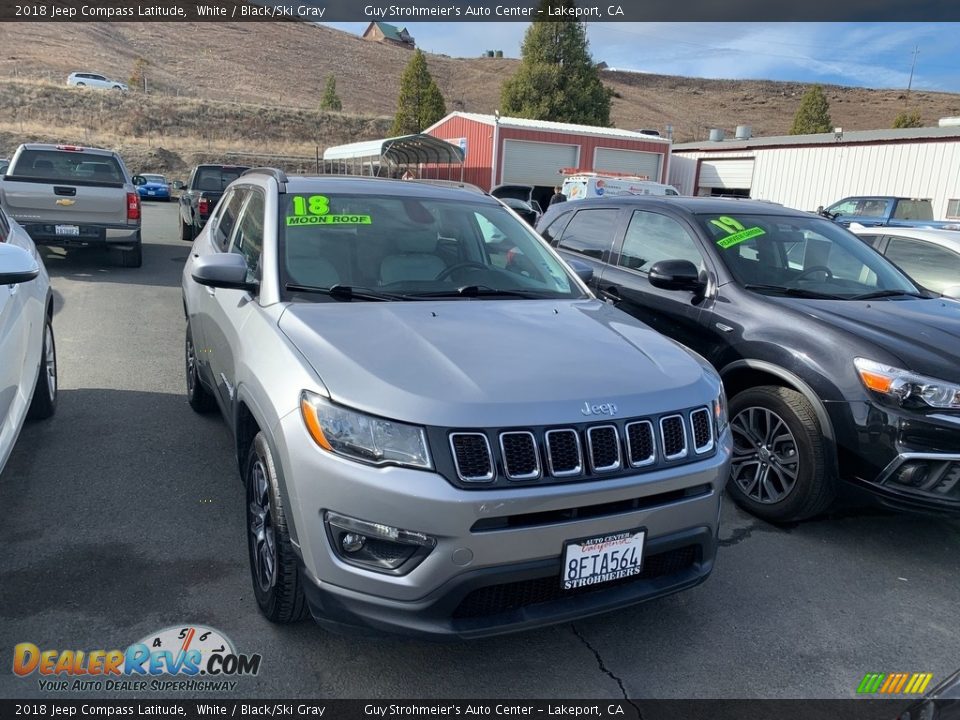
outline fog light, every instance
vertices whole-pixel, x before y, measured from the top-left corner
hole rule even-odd
[[[902,485],[919,488],[923,485],[929,474],[929,468],[927,464],[907,462],[897,473],[895,483]]]
[[[406,530],[378,523],[374,523],[327,511],[324,516],[333,547],[338,557],[349,564],[383,572],[398,574],[409,572],[432,551],[436,544],[436,539],[422,532]]]
[[[353,553],[358,551],[363,548],[366,539],[364,536],[354,533],[347,533],[342,536],[341,545],[344,550],[349,553]]]

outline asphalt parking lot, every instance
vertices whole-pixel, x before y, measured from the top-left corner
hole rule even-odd
[[[176,205],[152,204],[144,208],[144,267],[119,269],[102,253],[46,251],[46,263],[53,279],[61,392],[59,409],[52,421],[27,424],[0,480],[0,654],[22,641],[57,649],[122,648],[158,629],[196,622],[223,630],[240,651],[264,656],[259,676],[240,680],[234,697],[553,698],[851,698],[865,672],[932,672],[935,681],[960,667],[960,521],[853,508],[794,527],[777,529],[725,504],[721,547],[713,576],[697,589],[614,614],[525,634],[461,644],[334,636],[309,622],[285,627],[271,625],[257,613],[248,572],[242,493],[226,427],[218,416],[200,417],[189,410],[183,389],[180,274],[190,246],[177,239]],[[0,697],[47,697],[33,678],[14,677],[7,654],[0,680]]]

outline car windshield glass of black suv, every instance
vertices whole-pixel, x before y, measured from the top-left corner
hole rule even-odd
[[[279,227],[281,284],[300,299],[323,299],[324,294],[344,299],[411,300],[433,298],[582,298],[583,292],[564,267],[530,229],[499,204],[399,196],[327,194],[287,194],[280,197]]]
[[[725,264],[739,284],[755,292],[846,300],[884,297],[921,296],[922,292],[894,266],[856,237],[835,223],[812,216],[808,218],[743,214],[730,215],[700,215],[699,220]]]
[[[119,164],[113,156],[83,153],[66,150],[25,150],[20,153],[13,168],[15,179],[21,179],[56,182],[68,184],[80,184],[85,183],[114,185],[121,186],[124,182],[124,177]]]

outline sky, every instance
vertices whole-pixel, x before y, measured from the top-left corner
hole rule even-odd
[[[764,79],[823,83],[880,88],[906,88],[910,80],[911,62],[916,61],[911,88],[960,92],[960,62],[956,59],[960,45],[960,23],[644,23],[608,22],[586,24],[593,58],[615,69],[694,77],[733,79]],[[520,49],[527,23],[416,23],[403,23],[424,51],[459,57],[476,57],[488,50],[503,50],[506,57],[520,57]],[[365,29],[367,22],[324,24],[358,34]]]

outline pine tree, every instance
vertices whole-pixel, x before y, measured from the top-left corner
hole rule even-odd
[[[338,111],[342,110],[342,103],[336,92],[336,81],[334,75],[330,74],[327,78],[326,83],[325,90],[321,100],[320,107],[322,110],[333,111]]]
[[[893,128],[916,128],[923,127],[922,119],[919,110],[913,110],[911,111],[901,111],[896,117],[893,123]]]
[[[403,72],[397,110],[391,130],[391,136],[398,136],[419,133],[445,116],[447,112],[442,93],[428,70],[425,56],[418,48]]]
[[[821,85],[814,85],[803,95],[789,134],[794,135],[824,133],[828,133],[834,130],[829,111],[829,105]]]
[[[606,126],[610,126],[611,90],[603,85],[597,68],[591,57],[584,22],[569,20],[536,20],[528,27],[522,47],[522,62],[516,73],[504,82],[501,91],[501,109],[502,114],[533,119]],[[541,17],[548,17],[548,8],[575,8],[575,0],[542,0],[539,8]]]

